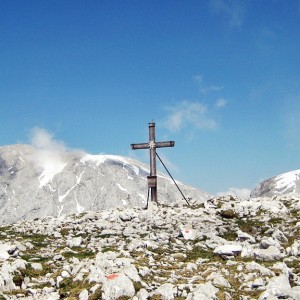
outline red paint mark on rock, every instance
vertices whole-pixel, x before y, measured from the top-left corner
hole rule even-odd
[[[120,276],[117,274],[110,274],[105,277],[109,280],[117,279],[116,278]]]
[[[184,230],[186,231],[184,232],[188,234],[190,231],[188,230]]]

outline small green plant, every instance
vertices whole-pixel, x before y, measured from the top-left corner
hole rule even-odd
[[[13,281],[16,286],[21,287],[22,284],[24,280],[24,275],[22,274],[15,274],[13,277]]]
[[[91,258],[95,257],[95,253],[91,251],[85,251],[82,249],[79,250],[81,251],[72,252],[74,251],[67,251],[62,253],[63,256],[67,259],[74,257],[78,258],[79,259]]]
[[[272,218],[269,220],[269,224],[277,225],[282,224],[285,220],[281,218]]]
[[[36,278],[38,277],[46,275],[46,274],[51,272],[52,270],[50,266],[46,264],[42,264],[43,268],[42,270],[32,268],[31,264],[27,264],[25,270],[22,270],[20,271],[23,276],[26,277],[31,277],[29,278],[36,277]]]
[[[118,249],[117,248],[113,246],[109,247],[105,247],[102,249],[102,253],[109,252],[109,251],[114,252]]]
[[[60,283],[60,284],[59,292],[61,300],[63,298],[69,297],[66,299],[78,299],[78,297],[81,291],[85,289],[90,289],[93,285],[93,283],[89,283],[89,282],[85,280],[83,281],[73,281],[73,278],[71,277],[63,279]]]
[[[67,228],[62,228],[60,232],[63,237],[67,236],[69,233],[69,229]]]
[[[233,209],[226,209],[228,210],[223,210],[219,213],[222,218],[228,219],[232,219],[237,218],[237,215]]]
[[[257,233],[258,231],[260,232],[262,231],[264,227],[263,228],[264,223],[260,221],[254,219],[250,220],[252,219],[243,220],[245,219],[238,219],[237,218],[236,223],[240,229],[242,231],[246,233],[253,234]]]
[[[227,231],[221,235],[219,236],[229,241],[235,241],[237,238],[237,234],[236,232],[229,229],[227,229]]]
[[[93,293],[93,294],[89,296],[88,300],[97,300],[102,299],[102,291],[100,287]]]
[[[209,259],[213,259],[213,258],[217,259],[217,258],[213,253],[213,251],[209,249],[205,249],[198,246],[195,246],[193,249],[193,250],[186,252],[187,256],[185,260],[187,262],[194,261],[198,259],[198,258]]]
[[[140,281],[134,281],[133,283],[135,290],[135,292],[138,292],[141,288],[142,290],[143,286]]]
[[[163,299],[161,295],[160,295],[154,294],[156,295],[153,295],[148,299],[153,300],[162,300]]]

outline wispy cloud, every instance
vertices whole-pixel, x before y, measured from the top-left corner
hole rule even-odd
[[[210,6],[213,13],[220,15],[224,15],[230,20],[228,21],[230,27],[241,28],[244,22],[244,19],[245,9],[243,5],[243,1],[237,0],[210,0]]]
[[[43,172],[39,178],[40,182],[40,186],[45,185],[53,176],[61,171],[69,160],[75,157],[79,157],[83,155],[83,151],[72,149],[67,148],[65,144],[61,141],[55,139],[53,134],[42,128],[33,128],[30,133],[30,142],[34,149],[33,154],[28,157],[29,160],[33,162],[36,169]]]
[[[168,115],[163,123],[165,127],[169,130],[174,132],[179,131],[184,128],[187,127],[199,129],[215,129],[217,126],[217,122],[210,116],[209,111],[207,106],[197,101],[192,101],[184,100],[174,105],[170,106],[166,108]]]
[[[205,85],[202,75],[197,75],[192,78],[199,88],[202,97],[206,97],[206,101],[200,101],[182,100],[164,108],[167,112],[165,119],[161,122],[164,127],[173,132],[178,132],[184,129],[188,130],[189,138],[193,138],[196,131],[201,129],[210,130],[216,129],[218,125],[216,118],[218,111],[226,106],[228,102],[225,98],[221,97],[215,98],[215,93],[219,92],[224,89],[224,85]]]
[[[290,98],[285,101],[285,110],[283,119],[284,123],[284,137],[286,141],[288,147],[294,149],[299,149],[300,147],[300,142],[299,138],[300,134],[300,117],[299,119],[300,111],[300,92],[298,95],[294,95],[289,97]]]
[[[193,77],[193,79],[197,85],[199,89],[200,92],[204,95],[205,95],[211,92],[215,92],[220,91],[224,89],[224,86],[222,85],[207,85],[204,83],[203,76],[201,75],[197,75]]]
[[[48,131],[45,129],[37,127],[34,128],[30,130],[30,141],[32,146],[38,149],[42,150],[46,150],[52,152],[56,152],[63,153],[67,151],[67,148],[65,144],[61,141],[55,139],[53,134]]]
[[[228,101],[223,98],[219,98],[215,103],[215,107],[218,109],[222,108],[226,106]]]

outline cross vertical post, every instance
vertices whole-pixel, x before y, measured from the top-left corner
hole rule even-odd
[[[151,201],[153,201],[157,202],[157,185],[156,166],[156,157],[155,138],[155,123],[149,123],[149,138],[150,158],[150,177],[148,177],[148,183],[148,187],[151,187]],[[150,180],[155,181],[151,184],[149,181],[152,181]]]
[[[150,173],[148,177],[147,176],[148,182],[148,189],[151,189],[151,201],[153,201],[157,202],[157,185],[156,164],[156,148],[169,147],[174,147],[175,143],[174,141],[156,142],[155,139],[155,124],[156,123],[153,122],[149,123],[149,143],[131,144],[131,146],[132,150],[145,149],[149,149],[150,151]]]

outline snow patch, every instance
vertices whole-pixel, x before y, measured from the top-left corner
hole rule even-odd
[[[120,185],[121,184],[117,183],[116,184],[120,190],[125,191],[127,192],[128,190]]]
[[[138,177],[140,173],[139,171],[139,168],[135,166],[130,164],[131,165],[127,164],[126,165],[127,166],[131,169],[132,169],[133,173],[134,172]],[[124,164],[123,169],[125,169],[127,173],[128,175],[128,172],[125,168],[125,166]]]
[[[64,195],[60,196],[59,197],[58,201],[61,202],[63,202],[63,199],[68,196],[68,194],[78,185],[76,184],[70,188]]]
[[[49,189],[51,192],[55,192],[56,190],[57,189],[53,189],[51,185],[52,184],[48,184]]]
[[[53,177],[59,173],[66,167],[67,163],[62,163],[59,161],[51,161],[51,163],[45,164],[44,170],[38,178],[40,184],[39,186],[40,188],[44,186],[50,181],[54,178]]]
[[[103,163],[107,160],[109,159],[112,160],[120,161],[126,164],[128,163],[126,159],[120,156],[114,155],[100,155],[102,154],[96,155],[86,154],[85,156],[81,158],[80,162],[84,164],[89,161],[92,161],[96,163],[96,166],[98,166]]]
[[[78,201],[76,195],[75,197],[76,206],[77,210],[77,213],[81,213],[86,209],[84,207],[80,205]]]
[[[57,207],[58,213],[57,217],[59,218],[60,217],[63,210],[63,206],[64,208],[63,203],[62,205],[58,205]]]
[[[85,172],[85,169],[79,176],[76,175],[77,183],[78,185],[81,181],[82,176]]]
[[[295,181],[300,180],[300,170],[296,170],[294,171],[288,172],[280,175],[275,178],[276,185],[276,189],[278,189],[280,190],[284,188],[284,190],[290,189],[291,188],[295,186]]]

